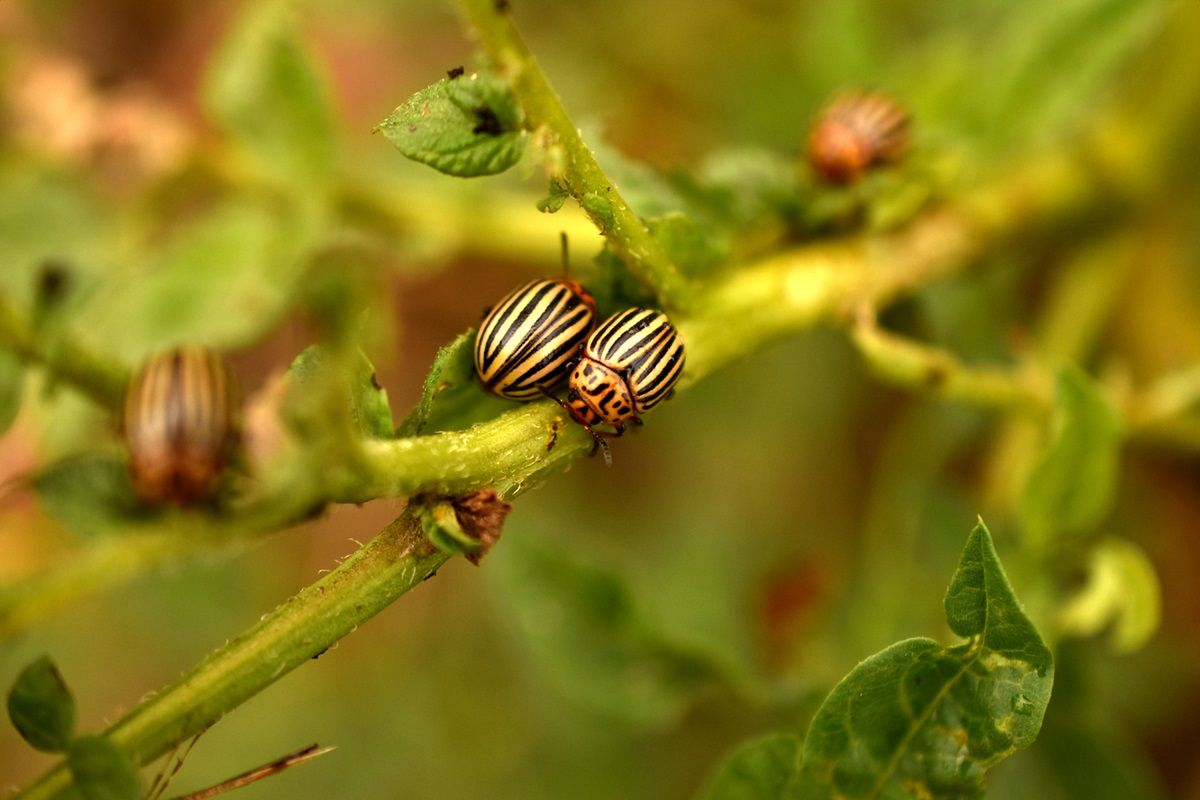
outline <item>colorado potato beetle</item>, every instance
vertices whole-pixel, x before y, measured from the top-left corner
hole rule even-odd
[[[627,422],[641,424],[640,416],[669,396],[682,373],[685,359],[684,342],[665,314],[653,309],[631,308],[611,316],[592,333],[570,375],[568,396],[564,405],[574,420],[582,425],[595,437],[618,436],[623,433]],[[593,430],[600,423],[612,424],[616,433]]]
[[[486,390],[501,397],[521,401],[533,400],[564,381],[581,346],[595,326],[596,308],[593,297],[576,282],[567,278],[546,278],[532,281],[513,290],[486,314],[477,333],[474,350],[474,359],[476,370]]]
[[[909,115],[899,104],[888,96],[875,92],[856,91],[840,95],[826,106],[811,129],[808,141],[808,158],[813,169],[826,181],[837,184],[849,183],[858,179],[868,170],[878,165],[897,160],[909,146]]]
[[[142,499],[151,503],[193,504],[214,497],[223,469],[238,438],[236,415],[237,389],[232,375],[222,358],[213,351],[194,346],[175,349],[150,358],[129,384],[123,403],[120,427],[128,449],[130,473],[135,490]]]

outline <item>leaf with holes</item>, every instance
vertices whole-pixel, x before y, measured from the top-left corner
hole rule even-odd
[[[505,82],[493,73],[481,72],[466,76],[443,79],[410,97],[376,128],[405,156],[447,174],[460,177],[471,177],[501,173],[516,164],[524,152],[528,137],[522,128],[518,104]]]
[[[862,662],[836,687],[818,710],[808,732],[792,797],[813,800],[820,798],[981,798],[987,771],[1001,759],[1033,743],[1041,726],[1053,683],[1052,655],[1020,605],[1003,570],[986,527],[980,524],[971,533],[944,600],[947,620],[952,630],[969,641],[949,649],[930,639],[916,638],[899,642]]]

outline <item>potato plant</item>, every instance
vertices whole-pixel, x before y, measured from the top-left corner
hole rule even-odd
[[[696,9],[683,2],[566,7],[515,0],[457,0],[464,40],[433,9],[250,0],[234,6],[196,68],[202,79],[185,101],[96,75],[50,48],[87,10],[19,4],[0,17],[14,44],[0,64],[7,120],[0,143],[0,414],[11,471],[0,549],[0,629],[9,721],[0,758],[16,798],[201,797],[200,786],[283,797],[1107,798],[1184,796],[1200,777],[1153,743],[1172,736],[1195,752],[1196,640],[1186,600],[1196,545],[1176,533],[1197,517],[1200,387],[1194,138],[1200,105],[1200,12],[1194,4],[1103,0],[935,3],[834,0]],[[686,345],[686,365],[673,395],[596,459],[597,443],[555,396],[517,403],[484,392],[471,357],[482,311],[524,280],[566,272],[595,298],[600,320],[633,306],[662,310]],[[119,421],[130,381],[148,358],[182,346],[229,353],[245,386],[235,438],[216,479],[147,494]],[[605,92],[641,105],[638,134],[679,151],[638,160],[605,139]],[[295,571],[323,530],[366,540],[313,576]],[[367,75],[393,99],[365,125],[345,108]],[[203,413],[206,400],[181,372],[161,415]],[[143,390],[134,418],[155,425],[154,392]],[[387,72],[400,41],[406,75]]]

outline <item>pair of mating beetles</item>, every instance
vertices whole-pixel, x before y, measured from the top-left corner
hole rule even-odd
[[[555,400],[604,447],[606,462],[609,456],[603,437],[621,436],[627,423],[641,424],[641,416],[669,396],[682,373],[685,359],[684,343],[664,313],[653,309],[633,308],[616,313],[597,327],[595,299],[578,283],[566,277],[534,280],[511,291],[485,315],[477,334],[474,350],[475,368],[486,390],[508,400],[527,401],[546,396]],[[565,381],[569,384],[565,402],[551,393]],[[601,423],[613,426],[613,432],[595,428]]]

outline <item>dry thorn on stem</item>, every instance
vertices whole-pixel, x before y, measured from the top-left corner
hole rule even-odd
[[[333,751],[335,747],[319,748],[318,744],[314,743],[293,753],[284,756],[269,763],[253,769],[208,788],[192,793],[174,798],[172,800],[203,800],[239,788],[280,773],[287,769],[316,759]]]

